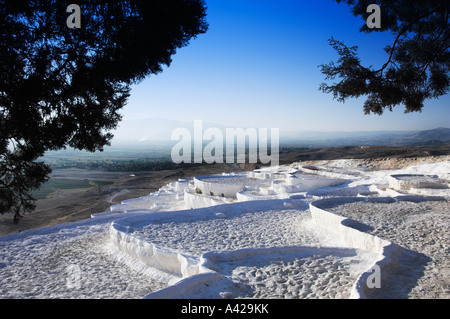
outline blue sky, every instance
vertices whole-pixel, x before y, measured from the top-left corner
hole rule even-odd
[[[358,31],[364,22],[350,13],[348,6],[329,0],[306,1],[300,0],[207,0],[209,29],[207,33],[198,37],[174,56],[172,65],[159,75],[150,77],[133,88],[129,102],[122,112],[126,121],[135,119],[158,118],[186,122],[201,120],[231,127],[277,128],[283,131],[365,131],[388,130],[422,130],[449,126],[450,116],[448,110],[450,99],[448,95],[436,100],[427,101],[422,113],[404,114],[404,106],[399,106],[392,112],[387,111],[383,116],[362,114],[364,98],[349,100],[344,104],[334,101],[331,95],[322,93],[318,89],[324,78],[318,66],[337,60],[337,55],[327,42],[330,37],[343,41],[348,45],[358,45],[363,65],[380,66],[388,59],[382,48],[392,40],[392,35],[387,33],[362,34]]]

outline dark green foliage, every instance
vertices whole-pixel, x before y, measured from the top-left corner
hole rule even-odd
[[[17,221],[24,212],[32,211],[34,206],[30,193],[47,180],[50,170],[46,165],[35,161],[48,150],[58,150],[67,147],[94,152],[103,150],[104,146],[109,144],[113,136],[111,132],[115,129],[121,119],[120,110],[126,103],[130,93],[130,85],[137,83],[149,75],[161,72],[163,67],[171,65],[171,57],[177,49],[187,45],[189,40],[207,31],[205,7],[203,0],[147,0],[109,1],[87,0],[75,2],[81,7],[81,29],[69,29],[65,23],[69,14],[65,11],[70,2],[55,0],[27,1],[15,0],[0,0],[0,213],[13,212]]]
[[[401,1],[345,0],[334,0],[339,3],[344,2],[352,6],[352,13],[363,18],[364,22],[360,32],[376,32],[391,31],[394,37],[393,43],[385,48],[387,55],[386,62],[381,68],[363,67],[357,53],[357,47],[347,47],[343,42],[333,39],[329,40],[331,46],[335,49],[339,56],[337,63],[332,62],[328,64],[320,66],[322,73],[326,75],[326,80],[333,80],[338,77],[341,82],[330,84],[323,83],[320,88],[324,93],[332,93],[335,99],[343,103],[346,99],[367,96],[364,106],[364,113],[383,114],[386,108],[392,111],[393,107],[401,104],[405,105],[405,113],[421,111],[427,99],[437,98],[448,93],[450,82],[449,74],[450,70],[450,31],[449,24],[450,0],[405,0]],[[369,15],[366,10],[371,3],[377,3],[381,8],[381,29],[369,29],[365,21]]]

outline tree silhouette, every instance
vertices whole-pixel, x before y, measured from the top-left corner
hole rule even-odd
[[[16,223],[25,212],[31,212],[36,206],[30,193],[49,179],[50,167],[37,160],[47,151],[69,147],[81,150],[102,151],[104,146],[110,144],[112,133],[121,119],[119,111],[126,103],[130,93],[130,86],[139,82],[149,75],[161,73],[163,66],[170,66],[172,57],[178,49],[188,44],[191,39],[207,31],[205,3],[201,0],[150,0],[106,1],[90,0],[76,1],[81,9],[81,28],[70,29],[66,22],[69,15],[66,10],[70,2],[58,0],[25,1],[19,0],[0,0],[0,213],[13,212]]]
[[[450,31],[449,24],[450,0],[407,0],[395,1],[381,0],[376,2],[381,8],[381,29],[371,29],[366,25],[366,20],[370,14],[366,10],[373,0],[334,0],[339,3],[344,2],[352,6],[352,13],[365,19],[360,32],[376,32],[391,31],[394,37],[393,43],[385,48],[388,57],[382,68],[363,67],[357,53],[358,46],[348,47],[342,42],[330,38],[330,44],[337,52],[339,56],[337,63],[333,62],[320,66],[322,73],[326,75],[326,80],[334,80],[337,76],[341,82],[330,84],[323,83],[320,88],[324,93],[332,93],[334,98],[341,102],[351,98],[367,96],[364,106],[364,113],[383,114],[386,108],[392,111],[393,107],[401,104],[405,105],[405,113],[422,111],[425,100],[439,97],[448,93],[450,82],[449,76],[450,68]]]

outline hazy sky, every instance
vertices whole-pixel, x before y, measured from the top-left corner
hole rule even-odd
[[[348,45],[358,45],[363,65],[381,66],[388,58],[382,49],[393,39],[390,33],[360,33],[359,29],[365,21],[350,14],[348,6],[329,0],[304,1],[300,0],[207,0],[209,31],[191,42],[189,46],[183,48],[174,56],[172,65],[159,75],[151,77],[133,88],[128,105],[123,110],[124,120],[158,118],[187,122],[198,120],[217,123],[229,127],[279,128],[288,131],[361,131],[384,130],[419,130],[450,126],[450,96],[428,101],[422,113],[404,114],[404,107],[400,106],[382,116],[363,114],[363,99],[351,100],[343,104],[332,99],[332,95],[322,93],[318,89],[324,78],[318,66],[337,60],[337,55],[327,42],[330,37],[343,41]]]

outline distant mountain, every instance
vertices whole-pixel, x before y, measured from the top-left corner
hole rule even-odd
[[[423,131],[405,137],[405,142],[409,142],[409,144],[416,145],[440,145],[450,143],[450,128],[439,128],[431,130]]]
[[[282,140],[281,144],[288,146],[327,147],[334,146],[352,146],[361,145],[384,146],[422,146],[450,144],[450,128],[439,128],[435,129],[422,131],[383,131],[361,132],[309,132],[297,133],[297,136],[293,135],[282,136]]]
[[[174,144],[171,138],[174,131],[179,128],[186,129],[193,135],[194,133],[194,122],[186,122],[156,118],[146,118],[142,119],[125,120],[120,123],[118,128],[114,133],[113,145],[144,146],[153,145],[156,143],[167,143]],[[201,128],[202,132],[207,129],[212,127],[217,128],[225,132],[225,127],[214,123],[206,122],[201,122]]]
[[[147,142],[166,141],[170,141],[172,131],[179,127],[183,127],[187,123],[182,123],[165,119],[157,118],[152,118],[150,119],[142,119],[124,120],[118,124],[120,125],[114,133],[114,137],[113,144],[146,144]]]
[[[384,146],[420,146],[450,144],[450,128],[438,128],[430,130],[420,131],[366,131],[347,132],[343,131],[335,132],[311,131],[302,131],[292,132],[284,131],[281,127],[280,132],[280,146],[303,147],[360,146],[361,145]],[[156,118],[146,119],[125,120],[121,122],[119,127],[114,133],[113,146],[124,146],[133,148],[140,147],[148,147],[161,144],[173,146],[175,142],[171,140],[171,136],[175,129],[180,128],[187,128],[192,134],[194,122],[185,122]],[[226,128],[218,124],[205,122],[201,124],[203,132],[208,128],[217,128],[225,133]]]

